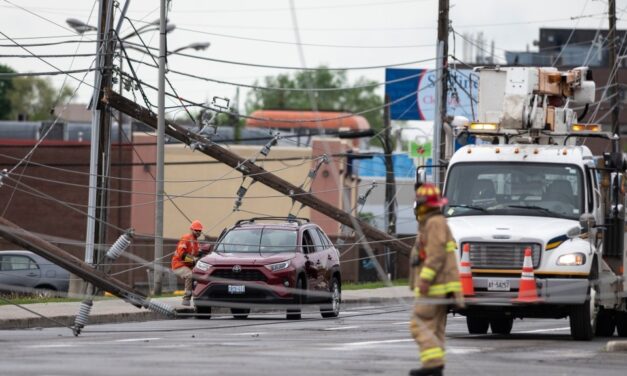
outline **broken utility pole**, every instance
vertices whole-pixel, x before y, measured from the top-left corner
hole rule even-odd
[[[343,224],[356,230],[357,234],[374,241],[382,241],[389,242],[389,247],[408,256],[411,246],[388,234],[341,210],[317,198],[300,188],[282,179],[260,167],[254,163],[238,156],[222,147],[199,135],[193,133],[178,125],[166,120],[166,134],[188,145],[194,143],[198,144],[197,150],[239,171],[250,178],[263,184]],[[112,107],[140,121],[157,130],[157,118],[151,111],[116,93],[111,90],[107,90],[103,99]]]

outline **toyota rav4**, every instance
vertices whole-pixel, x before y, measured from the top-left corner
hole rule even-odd
[[[287,309],[287,319],[300,319],[302,304],[315,304],[320,306],[320,311],[323,318],[339,316],[341,300],[341,281],[339,253],[327,236],[318,226],[303,218],[258,217],[246,220],[240,220],[234,226],[223,232],[212,249],[211,253],[198,261],[193,271],[195,283],[194,292],[194,304],[199,318],[210,318],[212,306],[231,306],[231,312],[235,318],[247,318],[251,308],[260,304],[274,304]]]

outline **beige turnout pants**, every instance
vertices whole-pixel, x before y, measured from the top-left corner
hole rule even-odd
[[[410,329],[412,336],[420,348],[420,358],[423,368],[430,368],[444,366],[444,355],[445,329],[447,317],[447,304],[437,304],[437,299],[430,299],[429,303],[424,302],[421,298],[417,298],[415,304],[410,324]]]
[[[174,273],[178,276],[184,280],[185,286],[185,290],[184,299],[190,299],[192,295],[192,271],[189,267],[185,266],[183,266],[173,270]]]

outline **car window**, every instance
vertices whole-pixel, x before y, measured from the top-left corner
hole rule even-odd
[[[303,251],[306,254],[313,253],[315,250],[314,245],[315,247],[315,244],[311,234],[310,230],[305,230],[303,233],[302,245]]]
[[[324,242],[321,238],[317,229],[311,229],[308,231],[311,231],[315,246],[316,251],[321,251],[327,248]]]
[[[275,252],[294,252],[297,244],[297,233],[295,230],[263,228],[250,229],[242,228],[231,230],[225,235],[216,248],[216,252],[231,253]]]
[[[27,256],[11,255],[9,256],[3,256],[1,260],[1,266],[0,270],[5,271],[13,271],[35,269],[39,269],[39,268],[36,262]]]
[[[284,230],[264,228],[261,235],[261,239],[260,243],[262,252],[294,252],[297,244],[297,232],[294,230]]]
[[[319,236],[321,240],[324,245],[325,249],[327,249],[333,246],[332,243],[324,233],[321,229],[318,228],[317,231]]]

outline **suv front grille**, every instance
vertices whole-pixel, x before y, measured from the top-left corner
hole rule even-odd
[[[221,278],[229,280],[246,281],[261,281],[266,282],[267,280],[266,276],[260,271],[256,269],[242,269],[238,272],[235,272],[231,269],[216,269],[211,275],[211,277]]]
[[[524,252],[526,247],[531,247],[532,253],[533,267],[536,268],[540,265],[541,249],[540,244],[526,243],[486,243],[470,242],[470,260],[472,268],[487,269],[522,269],[524,258]]]

